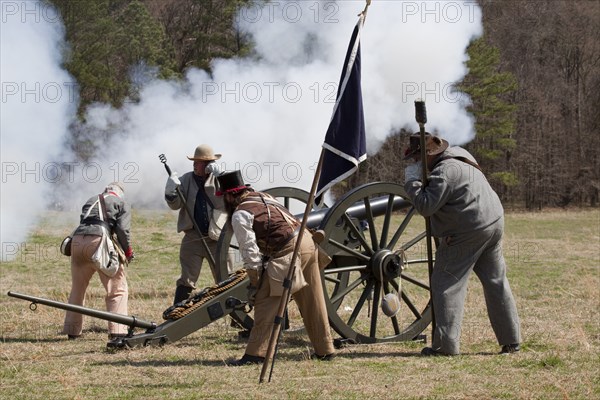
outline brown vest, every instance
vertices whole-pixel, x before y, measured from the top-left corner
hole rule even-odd
[[[300,225],[296,218],[282,205],[269,195],[264,193],[255,192],[251,192],[235,210],[243,210],[250,213],[254,216],[253,227],[256,237],[258,246],[263,254],[269,255],[280,250],[286,244],[295,236],[295,231]]]

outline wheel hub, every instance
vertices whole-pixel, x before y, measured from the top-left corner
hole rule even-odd
[[[371,259],[369,265],[371,272],[375,278],[377,280],[383,283],[388,282],[400,276],[403,266],[402,258],[397,254],[388,249],[384,249],[376,252]]]

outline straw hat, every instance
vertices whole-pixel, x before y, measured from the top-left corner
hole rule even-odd
[[[221,154],[214,154],[213,150],[210,146],[205,144],[202,144],[196,147],[193,157],[186,157],[190,160],[197,161],[212,161],[217,160],[221,158]]]

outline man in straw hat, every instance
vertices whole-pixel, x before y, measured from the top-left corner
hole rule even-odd
[[[199,277],[203,260],[209,256],[201,242],[203,238],[215,260],[217,256],[217,244],[218,236],[209,235],[209,228],[212,219],[214,224],[219,210],[223,210],[223,203],[220,197],[215,196],[216,186],[216,177],[220,172],[220,167],[215,161],[221,158],[221,154],[214,154],[213,150],[209,145],[201,144],[195,150],[193,156],[188,156],[189,160],[193,161],[193,170],[178,178],[177,172],[173,172],[166,182],[165,191],[165,199],[167,204],[172,210],[179,210],[177,232],[185,232],[180,247],[180,254],[181,274],[176,283],[176,290],[174,298],[174,304],[187,299],[194,288]],[[178,187],[187,203],[188,211],[177,193]],[[197,232],[189,215],[192,214],[201,233]],[[211,269],[215,281],[217,281],[216,271]]]
[[[436,238],[437,246],[431,284],[436,327],[433,336],[431,347],[425,347],[420,354],[427,356],[438,355],[455,355],[460,353],[460,333],[469,276],[472,270],[482,283],[489,319],[503,354],[514,353],[520,350],[520,324],[516,306],[506,274],[506,266],[501,247],[504,223],[504,211],[498,196],[491,187],[473,156],[463,148],[449,146],[446,140],[428,133],[425,135],[427,163],[430,173],[427,185],[422,184],[420,137],[418,133],[410,136],[410,145],[405,154],[405,160],[412,160],[405,170],[405,189],[416,210],[425,217],[430,217],[432,235]]]
[[[287,209],[268,194],[253,191],[249,186],[244,184],[240,171],[233,171],[219,176],[220,192],[223,196],[244,265],[250,279],[249,298],[254,305],[254,323],[244,355],[240,359],[227,363],[232,366],[263,363],[266,355],[271,334],[283,292],[283,280],[287,277],[299,232],[300,223]],[[327,262],[323,258],[319,259],[319,252],[310,234],[305,232],[296,261],[296,268],[292,282],[291,293],[298,306],[308,334],[315,351],[312,358],[326,361],[332,359],[335,351],[329,325],[319,267]]]

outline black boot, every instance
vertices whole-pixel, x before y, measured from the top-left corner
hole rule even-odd
[[[230,366],[242,366],[246,365],[259,364],[263,363],[265,358],[264,357],[248,355],[249,354],[244,354],[242,358],[238,360],[228,361],[226,364]]]
[[[190,297],[189,296],[193,289],[192,287],[184,286],[177,286],[174,299],[174,304],[176,304],[186,300]]]

